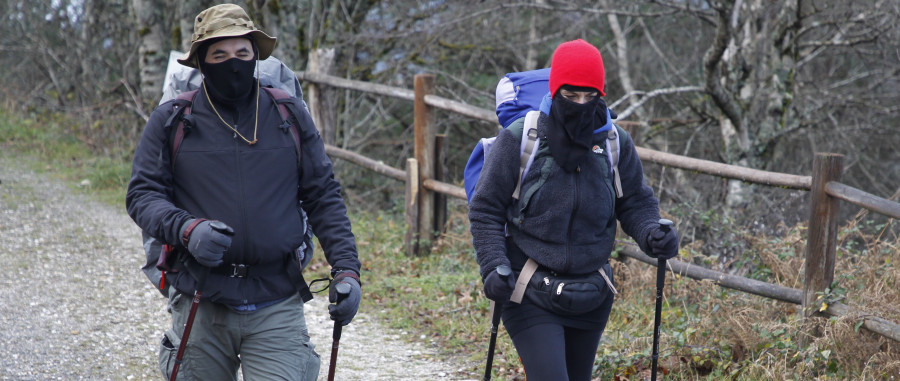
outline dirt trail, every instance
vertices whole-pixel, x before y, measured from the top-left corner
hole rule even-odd
[[[158,340],[169,321],[164,298],[153,289],[140,270],[143,259],[139,230],[123,210],[95,202],[73,193],[60,183],[26,169],[24,164],[7,153],[0,153],[0,262],[4,267],[0,285],[0,380],[162,380],[156,364]],[[343,330],[336,380],[460,380],[466,378],[462,365],[448,363],[432,348],[402,340],[406,333],[384,328],[374,317],[362,312]],[[326,378],[331,347],[332,322],[327,318],[326,297],[319,296],[305,307],[311,336],[322,358],[320,381]]]

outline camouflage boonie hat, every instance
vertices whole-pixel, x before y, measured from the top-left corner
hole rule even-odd
[[[198,67],[197,51],[204,42],[211,39],[226,37],[239,37],[248,35],[254,40],[258,50],[258,59],[263,60],[269,57],[273,50],[276,43],[276,38],[269,36],[256,28],[243,8],[234,4],[221,4],[207,9],[198,14],[195,21],[190,51],[177,61],[183,65],[196,68]]]

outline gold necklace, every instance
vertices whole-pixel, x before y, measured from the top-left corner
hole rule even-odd
[[[204,88],[204,93],[211,107],[221,122],[235,133],[236,136],[238,136],[250,145],[252,146],[258,142],[257,136],[258,122],[259,93],[259,79],[257,79],[257,85],[256,110],[254,126],[254,130],[253,141],[249,140],[245,137],[234,127],[228,124],[221,116],[218,112],[210,98],[208,92],[206,88],[205,81],[201,82]]]

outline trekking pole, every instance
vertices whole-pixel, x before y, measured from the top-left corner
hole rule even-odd
[[[491,379],[491,372],[493,359],[499,325],[500,324],[503,307],[503,303],[499,303],[492,301],[491,304],[493,308],[491,323],[491,333],[488,350],[485,370],[483,380],[488,381]],[[508,277],[512,272],[509,266],[505,265],[501,265],[496,268],[497,273],[504,279]]]
[[[173,368],[169,381],[175,381],[183,358],[186,347],[192,328],[194,320],[202,295],[202,290],[205,286],[205,282],[211,268],[204,266],[200,274],[198,275],[196,288],[194,293],[190,310],[181,339]],[[213,221],[209,224],[211,228],[223,234],[230,236],[234,235],[233,229],[224,223],[219,221]]]
[[[340,338],[342,333],[342,322],[335,319],[333,331],[333,339],[331,355],[327,381],[334,381],[335,371]],[[335,285],[335,290],[337,293],[337,297],[336,304],[344,298],[348,296],[351,290],[351,286],[346,283],[339,283]]]
[[[665,283],[666,260],[659,257],[657,266],[656,297],[654,332],[652,352],[651,381],[656,381],[657,377],[657,371],[659,352],[659,347],[662,301],[662,295]],[[671,220],[661,218],[658,222],[663,232],[668,232],[673,224]]]

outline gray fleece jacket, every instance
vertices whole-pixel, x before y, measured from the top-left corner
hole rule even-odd
[[[512,241],[526,256],[553,271],[566,274],[581,274],[596,271],[607,262],[614,245],[617,218],[625,234],[631,235],[646,253],[649,233],[659,219],[658,201],[651,188],[644,183],[642,165],[629,134],[618,128],[620,152],[618,168],[623,190],[623,197],[616,199],[608,157],[605,150],[606,133],[593,135],[593,151],[575,172],[568,173],[555,163],[549,151],[546,131],[550,126],[547,114],[541,114],[538,123],[538,133],[541,139],[533,164],[523,180],[520,200],[511,197],[516,186],[520,160],[520,147],[524,117],[500,132],[487,157],[473,196],[469,204],[469,218],[474,247],[483,278],[501,264],[510,265],[506,244],[507,230]]]

